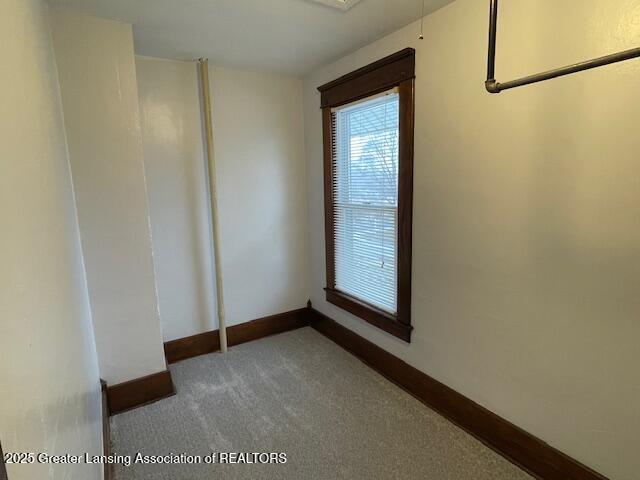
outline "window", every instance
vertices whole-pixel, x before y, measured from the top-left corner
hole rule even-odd
[[[392,314],[396,313],[397,216],[399,100],[397,92],[390,92],[383,96],[339,108],[332,113],[335,147],[332,167],[334,171],[333,195],[334,209],[335,284],[336,289]]]
[[[325,218],[327,254],[327,300],[406,341],[410,341],[412,200],[413,152],[413,130],[414,50],[407,49],[319,88],[322,94],[325,160]]]

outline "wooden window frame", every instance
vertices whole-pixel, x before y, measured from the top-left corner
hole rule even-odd
[[[408,343],[411,338],[411,287],[413,187],[415,68],[415,49],[407,48],[337,79],[318,88],[321,93],[321,103],[323,123],[326,266],[327,285],[325,289],[327,301],[363,319],[367,322]],[[399,157],[398,204],[397,312],[393,315],[335,289],[335,247],[334,242],[333,161],[332,108],[343,105],[381,93],[396,87],[399,93]]]

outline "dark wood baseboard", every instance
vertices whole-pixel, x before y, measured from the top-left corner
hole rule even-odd
[[[107,387],[107,392],[108,406],[110,415],[114,415],[135,408],[175,395],[175,389],[172,380],[170,371],[166,370],[161,372],[116,385]]]
[[[220,349],[219,332],[220,331],[216,330],[180,339],[169,341],[164,343],[164,351],[166,360],[169,365],[186,359],[215,352]]]
[[[100,379],[101,387],[102,413],[103,435],[103,455],[108,458],[111,454],[111,446],[110,423],[109,419],[110,415],[108,402],[107,385],[105,381]],[[113,465],[105,462],[104,469],[104,480],[111,480],[113,477]]]
[[[312,327],[357,357],[372,368],[472,435],[509,460],[537,478],[547,480],[608,480],[604,476],[594,471],[457,392],[420,371],[317,311],[310,308],[309,316]]]
[[[255,320],[227,328],[227,336],[228,346],[232,346],[255,340],[272,335],[308,326],[308,308],[303,308]],[[215,352],[220,349],[219,336],[220,331],[216,330],[192,336],[167,342],[164,345],[166,361],[170,364],[183,360],[201,355]]]

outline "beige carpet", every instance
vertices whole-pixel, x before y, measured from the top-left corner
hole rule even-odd
[[[178,394],[174,397],[112,418],[112,435],[115,453],[134,456],[139,452],[146,455],[189,454],[203,458],[212,453],[286,453],[286,463],[272,464],[259,463],[150,465],[116,466],[116,480],[309,479],[319,480],[348,479],[517,480],[531,477],[385,379],[310,327],[231,348],[227,355],[211,354],[170,366]]]

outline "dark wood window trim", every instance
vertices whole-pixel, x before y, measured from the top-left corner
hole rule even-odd
[[[411,287],[412,243],[413,185],[415,50],[407,48],[337,79],[318,88],[321,93],[321,103],[323,122],[326,263],[327,277],[326,297],[327,301],[342,308],[406,342],[410,342],[411,332]],[[331,109],[386,91],[398,87],[400,106],[399,147],[398,224],[397,307],[397,313],[393,315],[337,290],[335,286],[335,262],[333,194],[332,121]]]

